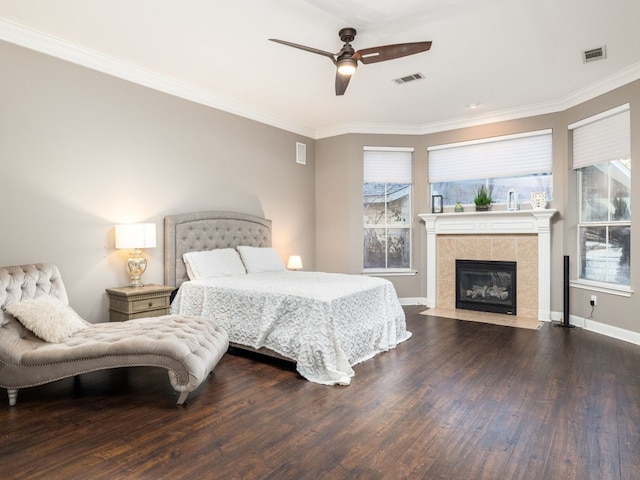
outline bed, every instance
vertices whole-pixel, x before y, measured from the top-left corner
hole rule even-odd
[[[250,257],[242,257],[248,273],[235,275],[213,276],[190,280],[183,255],[198,252],[220,253],[232,249],[262,255],[271,252],[271,221],[257,216],[232,212],[210,211],[165,216],[165,283],[178,289],[172,304],[172,313],[205,317],[214,321],[227,331],[231,346],[283,358],[295,363],[297,371],[309,381],[327,385],[349,385],[354,372],[352,366],[394,348],[412,335],[407,331],[404,313],[391,282],[377,277],[316,272],[287,271],[279,258],[277,268],[259,269]]]

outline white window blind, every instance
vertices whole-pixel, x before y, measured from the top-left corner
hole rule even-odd
[[[541,173],[550,173],[552,169],[552,133],[550,129],[522,134],[496,137],[475,141],[465,142],[436,146],[428,148],[429,155],[428,170],[430,183],[446,182],[484,178],[520,176]]]
[[[364,174],[364,183],[412,183],[412,158],[413,148],[408,148],[397,149],[374,147],[365,147],[363,152]]]
[[[629,103],[568,126],[573,132],[573,168],[576,169],[609,161],[630,158],[630,118]]]

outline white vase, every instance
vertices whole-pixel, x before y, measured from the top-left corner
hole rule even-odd
[[[532,209],[537,210],[545,209],[547,205],[546,192],[531,192],[531,203]]]

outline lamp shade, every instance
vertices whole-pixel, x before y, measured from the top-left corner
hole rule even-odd
[[[136,224],[131,224],[115,225],[115,247],[118,249],[131,249],[152,248],[156,247],[156,225],[152,223],[140,223]]]
[[[302,263],[301,258],[300,256],[294,255],[295,256],[290,256],[288,261],[287,268],[293,270],[302,269],[303,267]]]
[[[354,74],[357,69],[357,61],[350,57],[346,57],[338,60],[337,63],[337,69],[339,74],[347,76]]]

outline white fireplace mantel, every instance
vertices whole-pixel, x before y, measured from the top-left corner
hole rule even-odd
[[[558,211],[554,209],[537,209],[535,210],[444,213],[436,214],[419,214],[420,218],[424,221],[427,234],[427,306],[432,308],[436,306],[437,267],[437,259],[436,236],[444,234],[451,235],[457,235],[534,234],[538,234],[538,320],[551,321],[550,300],[551,257],[550,220]]]

